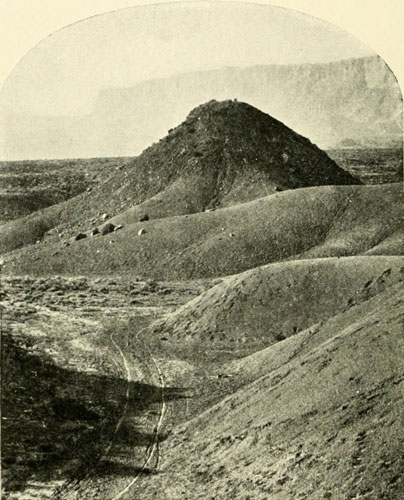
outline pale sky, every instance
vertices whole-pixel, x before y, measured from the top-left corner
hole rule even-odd
[[[324,21],[286,9],[263,5],[210,2],[200,3],[169,4],[130,8],[93,17],[73,24],[52,34],[31,50],[13,70],[0,93],[0,112],[42,115],[78,115],[90,112],[100,89],[108,87],[128,87],[145,80],[191,71],[205,70],[227,66],[250,66],[258,64],[283,64],[324,62],[374,54],[371,50],[349,34]]]

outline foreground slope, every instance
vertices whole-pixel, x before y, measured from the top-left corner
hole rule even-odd
[[[271,262],[298,257],[304,258],[308,251],[312,257],[355,255],[367,252],[389,238],[389,254],[403,255],[401,233],[401,184],[391,184],[379,186],[326,186],[286,191],[247,203],[210,212],[125,225],[121,230],[110,235],[93,237],[71,242],[69,246],[64,246],[61,242],[35,245],[5,256],[5,272],[36,274],[100,274],[128,273],[159,279],[183,279],[230,275]],[[145,229],[145,234],[138,236],[139,229]]]
[[[400,500],[404,495],[404,458],[401,447],[404,436],[404,338],[403,333],[404,311],[404,291],[401,271],[401,281],[391,284],[385,283],[373,297],[351,304],[343,311],[327,309],[329,317],[274,345],[228,365],[227,372],[237,384],[244,379],[244,387],[177,429],[163,445],[160,473],[141,484],[142,499],[154,498],[163,490],[167,499],[186,498],[190,499],[205,498],[248,498],[282,500],[286,498],[345,499],[351,498]],[[281,300],[273,296],[267,302],[268,330],[271,326],[271,315],[281,303],[291,311],[295,307],[303,311],[307,302],[305,294],[290,301],[286,294]],[[365,257],[370,273],[376,261]],[[377,275],[381,266],[371,283],[383,282]],[[244,326],[246,330],[256,328],[247,322]],[[335,279],[342,269],[333,269]],[[322,286],[327,292],[327,283],[323,280]],[[307,323],[317,319],[311,315]],[[330,282],[328,294],[332,294]]]
[[[174,129],[162,140],[148,148],[131,162],[124,164],[90,192],[85,193],[58,205],[0,227],[0,252],[6,252],[37,241],[53,228],[63,235],[70,234],[77,230],[88,231],[93,223],[101,223],[100,214],[107,213],[111,216],[121,216],[126,222],[137,221],[146,212],[151,219],[200,212],[209,208],[224,207],[255,199],[281,190],[320,185],[360,184],[360,181],[342,169],[322,151],[310,142],[270,116],[245,103],[230,101],[219,102],[213,101],[194,109],[183,123]]]

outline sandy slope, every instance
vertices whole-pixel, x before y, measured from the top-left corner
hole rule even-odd
[[[292,190],[262,198],[243,204],[214,211],[185,216],[168,218],[127,225],[119,231],[110,235],[84,239],[64,247],[61,242],[35,245],[6,256],[5,272],[43,274],[131,273],[159,279],[185,279],[233,274],[268,263],[298,256],[302,258],[353,255],[365,253],[390,238],[394,241],[393,250],[401,255],[400,240],[402,203],[401,196],[402,186],[397,183],[377,186],[324,186]],[[138,232],[143,227],[147,232],[139,237]]]

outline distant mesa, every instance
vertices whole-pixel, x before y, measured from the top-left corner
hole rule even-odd
[[[359,142],[352,139],[343,139],[337,146],[340,148],[360,148],[361,146]]]
[[[7,147],[10,158],[63,158],[131,156],[140,154],[145,147],[181,122],[190,109],[212,98],[219,100],[236,97],[241,101],[248,102],[276,118],[323,148],[333,148],[347,138],[364,147],[389,147],[402,141],[402,101],[400,89],[392,72],[380,57],[374,56],[319,64],[261,65],[250,67],[228,67],[220,69],[179,74],[166,78],[149,80],[128,88],[107,88],[101,91],[91,113],[81,117],[13,116],[7,120],[9,143]]]

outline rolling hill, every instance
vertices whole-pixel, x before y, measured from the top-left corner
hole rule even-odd
[[[314,259],[273,263],[226,278],[220,283],[180,308],[168,317],[154,324],[151,332],[175,341],[187,341],[235,343],[269,345],[285,339],[313,325],[363,302],[380,293],[388,287],[404,280],[404,259],[399,256],[380,257],[354,256],[355,257]]]
[[[4,269],[6,273],[49,274],[131,274],[159,279],[186,279],[230,275],[272,262],[294,258],[307,258],[355,255],[373,251],[377,254],[384,242],[389,254],[402,255],[401,213],[402,205],[400,184],[388,184],[377,186],[326,186],[291,190],[275,194],[246,203],[213,211],[134,223],[126,225],[119,231],[103,236],[88,237],[79,241],[70,240],[67,247],[60,241],[32,245],[6,255]],[[143,235],[138,234],[141,229],[145,231]]]

